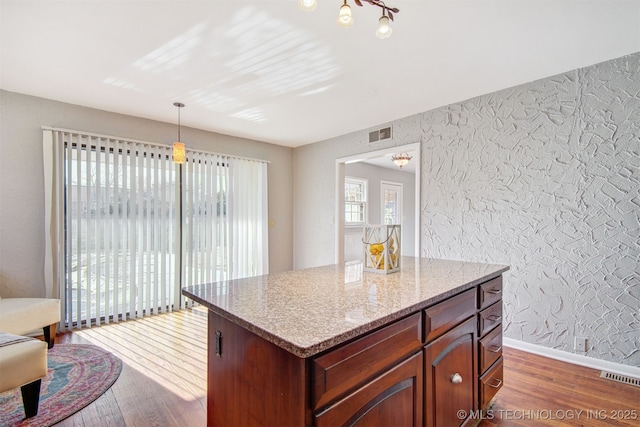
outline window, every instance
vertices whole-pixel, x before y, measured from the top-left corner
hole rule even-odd
[[[361,225],[365,223],[367,218],[367,181],[362,179],[347,177],[349,178],[345,178],[345,225]]]
[[[47,294],[62,301],[61,330],[134,318],[182,308],[189,304],[181,294],[181,288],[209,282],[268,273],[267,184],[267,164],[263,161],[237,158],[188,150],[188,162],[179,167],[171,161],[171,147],[149,143],[46,128],[43,133],[45,168],[46,239],[45,276]]]

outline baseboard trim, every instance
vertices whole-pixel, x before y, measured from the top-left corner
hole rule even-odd
[[[598,370],[602,370],[622,375],[625,375],[640,379],[640,368],[632,366],[606,361],[551,348],[514,339],[503,337],[503,345],[509,347],[535,354],[570,363],[591,368]]]

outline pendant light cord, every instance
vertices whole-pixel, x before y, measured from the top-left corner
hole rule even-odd
[[[185,106],[186,105],[180,102],[175,102],[173,105],[177,107],[178,107],[178,142],[181,142],[180,138],[181,138],[180,130],[181,130],[180,111],[181,108]]]

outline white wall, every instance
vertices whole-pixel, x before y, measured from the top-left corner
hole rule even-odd
[[[588,337],[589,348],[585,355],[608,361],[635,366],[640,366],[640,143],[640,53],[461,102],[392,122],[394,139],[374,148],[366,144],[368,129],[294,150],[295,248],[294,266],[298,268],[332,262],[333,250],[331,216],[334,210],[334,159],[403,143],[422,141],[421,213],[421,256],[510,264],[511,270],[505,274],[504,336],[565,351],[573,351],[574,336]]]
[[[43,272],[44,252],[44,204],[42,138],[41,126],[45,125],[160,143],[171,144],[176,136],[176,125],[122,115],[4,91],[0,91],[0,296],[45,296]],[[270,271],[274,272],[292,269],[292,217],[292,149],[265,143],[182,127],[181,131],[182,139],[191,148],[267,160],[271,162],[268,166],[269,218],[275,221],[275,226],[269,229]]]

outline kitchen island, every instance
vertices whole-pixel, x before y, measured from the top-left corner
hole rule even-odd
[[[208,426],[293,425],[457,425],[474,420],[462,416],[487,405],[502,384],[501,329],[502,307],[502,274],[509,266],[421,258],[403,257],[401,271],[387,275],[363,272],[361,263],[347,263],[200,285],[184,289],[183,294],[208,308]]]

